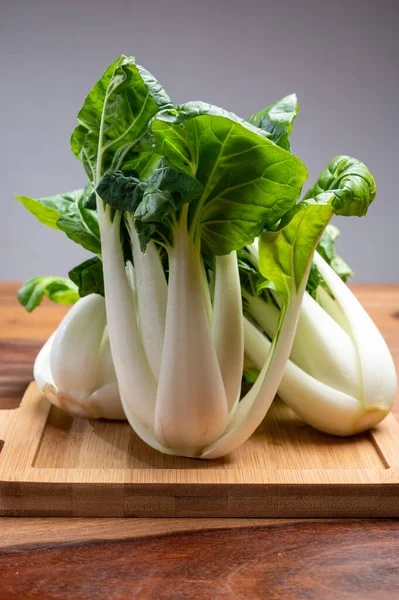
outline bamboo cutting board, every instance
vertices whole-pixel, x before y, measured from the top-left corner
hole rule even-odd
[[[0,411],[0,439],[5,440],[0,456],[0,515],[24,516],[155,517],[399,517],[399,425],[392,415],[374,430],[351,438],[338,438],[322,434],[305,425],[291,410],[278,400],[273,405],[265,421],[245,444],[231,455],[215,461],[204,461],[163,455],[146,446],[125,422],[90,421],[71,417],[48,402],[34,384],[30,384],[19,409]]]

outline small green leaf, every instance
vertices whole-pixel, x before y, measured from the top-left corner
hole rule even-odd
[[[343,259],[336,254],[335,242],[340,234],[338,228],[332,225],[328,225],[321,238],[317,248],[318,252],[331,267],[340,277],[345,282],[351,277],[353,276],[353,271]],[[317,268],[313,266],[315,270]]]
[[[56,303],[66,305],[73,305],[79,298],[78,287],[70,280],[65,278],[46,276],[35,276],[24,282],[18,293],[18,299],[21,305],[29,312],[33,311],[36,307],[40,305],[45,296]]]
[[[297,98],[294,93],[283,98],[277,102],[261,110],[248,118],[247,121],[253,125],[260,128],[269,134],[271,139],[274,143],[290,152],[290,145],[289,138],[291,133],[293,121],[297,115],[298,109]]]
[[[87,250],[97,254],[101,254],[101,247],[97,213],[84,207],[93,189],[91,185],[87,185],[84,189],[74,191],[45,198],[35,199],[24,196],[16,196],[16,199],[22,203],[28,211],[32,214],[42,223],[52,228],[63,231],[70,239],[79,244]]]
[[[333,203],[335,214],[345,216],[363,216],[367,213],[369,206],[375,197],[376,190],[375,181],[367,166],[358,160],[347,156],[338,156],[333,158],[324,170],[320,175],[316,183],[309,189],[304,198],[307,199],[313,198],[317,201],[322,198],[325,193],[334,196]]]
[[[349,278],[353,277],[353,272],[349,265],[339,256],[335,255],[332,259],[330,264],[331,268],[335,271],[344,282],[347,282]]]
[[[141,201],[145,190],[148,184],[139,180],[136,174],[120,171],[108,172],[101,180],[97,186],[96,191],[103,201],[112,207],[122,211],[134,212]]]
[[[72,269],[68,274],[73,283],[74,283],[79,291],[80,298],[93,293],[96,293],[104,296],[104,287],[102,261],[97,257],[93,257]]]
[[[320,273],[316,265],[312,264],[310,270],[308,279],[306,287],[306,290],[316,301],[317,297],[317,290],[320,285],[322,285],[323,280]]]
[[[168,216],[179,211],[183,205],[197,199],[201,194],[203,187],[195,178],[186,174],[172,169],[161,164],[155,172],[148,184],[141,203],[138,207],[135,213],[135,217],[143,222],[162,221]]]

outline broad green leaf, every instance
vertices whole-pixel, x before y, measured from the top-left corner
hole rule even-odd
[[[247,121],[253,125],[260,128],[270,134],[270,139],[276,144],[290,152],[290,145],[289,138],[291,133],[293,121],[297,115],[298,109],[297,98],[294,93],[283,98],[277,102],[250,116]]]
[[[101,248],[97,213],[84,207],[93,189],[91,185],[87,185],[84,189],[74,191],[45,198],[35,199],[24,196],[16,196],[15,198],[19,201],[42,223],[52,228],[63,231],[68,237],[88,250],[94,253],[101,254]]]
[[[316,183],[309,189],[304,198],[306,199],[313,198],[317,200],[323,197],[324,192],[334,196],[333,204],[335,214],[346,216],[363,216],[367,213],[369,206],[375,197],[376,190],[375,181],[367,166],[358,160],[347,156],[338,156],[331,160],[331,161],[320,175]]]
[[[71,280],[59,277],[43,276],[35,276],[24,282],[18,293],[18,299],[21,305],[29,312],[33,311],[36,307],[40,305],[46,295],[51,300],[59,304],[68,305],[74,304],[79,298],[78,288]]]
[[[97,257],[93,257],[69,271],[68,275],[78,290],[80,298],[93,293],[96,293],[104,296],[104,287],[102,261]]]
[[[78,115],[79,124],[73,133],[71,139],[72,152],[82,161],[89,180],[96,184],[106,172],[122,169],[125,162],[131,170],[143,159],[142,153],[146,154],[146,164],[151,163],[152,142],[147,134],[149,120],[162,108],[171,106],[170,98],[151,74],[142,67],[136,64],[133,57],[122,56],[111,64],[89,93]]]
[[[292,297],[297,294],[305,277],[307,278],[313,253],[323,232],[334,212],[334,207],[330,203],[320,204],[304,201],[299,204],[283,219],[281,228],[277,231],[262,233],[259,239],[259,270],[277,292],[285,305],[289,304]]]
[[[153,121],[152,128],[156,141],[158,152],[162,154],[166,163],[174,169],[197,179],[203,185],[203,191],[199,199],[190,205],[190,221],[195,227],[199,226],[203,252],[211,254],[225,254],[251,243],[264,227],[275,223],[295,204],[307,174],[306,169],[299,159],[269,141],[261,131],[232,114],[213,106],[197,102],[159,113]]]

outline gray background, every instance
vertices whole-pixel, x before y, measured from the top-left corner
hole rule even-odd
[[[159,78],[176,103],[196,99],[220,105],[244,117],[294,90],[299,97],[300,114],[295,124],[292,140],[293,150],[307,164],[311,183],[334,154],[350,154],[364,161],[376,177],[378,193],[367,218],[336,220],[343,233],[338,250],[356,270],[356,281],[398,281],[399,237],[398,166],[398,2],[386,0],[195,0],[0,0],[1,13],[0,50],[1,91],[0,108],[2,208],[0,223],[0,279],[17,280],[37,274],[65,275],[69,269],[88,255],[62,234],[42,226],[13,199],[14,194],[40,197],[80,187],[85,182],[82,167],[69,150],[69,137],[75,125],[76,115],[86,94],[108,64],[121,53],[133,55]]]

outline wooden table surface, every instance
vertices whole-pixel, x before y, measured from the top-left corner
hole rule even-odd
[[[200,519],[70,519],[0,518],[0,600],[59,599],[99,600],[146,599],[162,600],[293,599],[317,600],[356,599],[395,600],[399,599],[399,520]],[[55,328],[66,309],[47,303],[29,316],[16,302],[17,283],[0,284],[0,410],[17,406],[32,375],[33,361],[41,345]],[[354,285],[353,290],[380,328],[399,368],[399,285]],[[399,405],[397,401],[394,413],[399,417]]]

